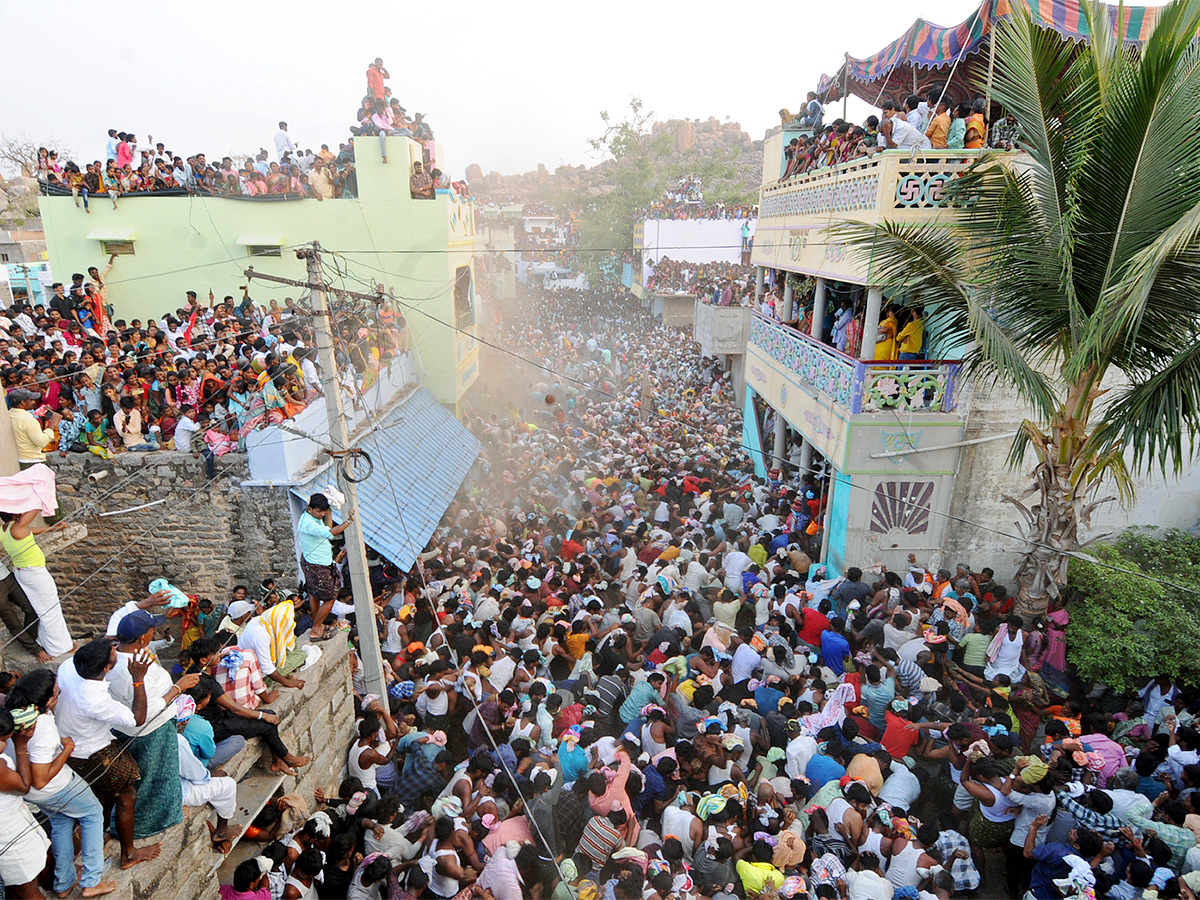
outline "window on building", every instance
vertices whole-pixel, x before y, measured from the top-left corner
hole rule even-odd
[[[0,252],[0,262],[9,262],[9,254],[5,252]]]
[[[281,247],[273,245],[247,245],[247,252],[249,257],[281,257]]]
[[[133,241],[127,240],[113,240],[109,241],[101,241],[102,254],[110,256],[135,255],[135,246]]]
[[[463,266],[456,269],[454,290],[455,312],[455,319],[457,328],[465,328],[475,323],[475,316],[472,281],[472,275],[470,266]]]

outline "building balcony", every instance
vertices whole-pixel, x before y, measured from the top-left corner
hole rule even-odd
[[[694,309],[693,335],[705,356],[738,355],[745,353],[753,309],[748,307],[736,306],[723,307],[704,302],[697,302]]]
[[[869,262],[849,253],[846,245],[827,236],[826,229],[847,219],[863,222],[889,221],[911,223],[935,220],[947,212],[946,186],[976,160],[975,152],[959,150],[932,150],[914,154],[907,151],[889,151],[765,184],[761,189],[760,212],[751,260],[756,265],[864,284],[869,283]],[[1009,163],[1023,157],[1015,153],[1002,155]]]
[[[769,361],[772,367],[800,380],[813,393],[836,404],[849,414],[888,412],[953,413],[956,407],[961,365],[954,361],[875,361],[855,359],[813,338],[754,312],[749,325],[748,352],[762,361]],[[747,382],[752,387],[765,381],[766,373],[757,374],[748,366]]]

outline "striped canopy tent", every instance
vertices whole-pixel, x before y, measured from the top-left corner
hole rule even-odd
[[[944,95],[952,102],[963,102],[979,94],[975,86],[987,81],[992,28],[997,20],[1011,15],[1014,4],[1027,6],[1036,22],[1075,42],[1089,39],[1088,23],[1079,0],[983,0],[971,16],[957,26],[943,27],[918,18],[905,33],[873,55],[862,59],[846,56],[843,66],[833,75],[822,75],[817,91],[823,101],[830,102],[851,94],[874,106],[887,99],[901,103],[910,93],[926,96],[931,92]],[[1114,35],[1120,25],[1123,42],[1131,46],[1140,45],[1152,31],[1161,7],[1107,6]]]

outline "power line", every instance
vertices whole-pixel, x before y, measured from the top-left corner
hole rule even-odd
[[[173,507],[153,523],[140,531],[130,542],[109,557],[65,594],[61,594],[55,604],[49,608],[61,607],[64,600],[74,595],[88,582],[140,541],[148,534],[156,529],[175,513]],[[212,477],[208,479],[182,501],[183,505],[188,503],[202,491],[222,477],[226,473],[218,473]],[[4,644],[0,646],[0,651],[8,647],[19,636],[38,623],[35,621],[10,637]]]
[[[432,612],[436,630],[441,636],[444,644],[453,654],[453,649],[438,617],[432,598],[428,596],[428,588],[422,568],[417,564],[419,555],[403,519],[403,514],[396,489],[388,467],[384,465],[383,470],[389,486],[398,522],[404,534],[405,540],[414,559],[414,567],[420,581],[425,600]],[[484,722],[484,730],[495,752],[494,758],[504,769],[524,808],[528,812],[529,804],[518,782],[517,774],[511,771],[500,753],[495,737]],[[530,813],[526,817],[549,853],[563,883],[567,881],[549,843],[534,816]],[[370,407],[355,378],[354,386],[369,422],[375,421]],[[472,705],[477,717],[480,715],[480,704],[476,701],[473,690],[464,694]],[[376,624],[373,619],[369,627],[376,628]],[[482,676],[476,675],[477,679],[482,683]],[[335,310],[335,330],[337,314]]]
[[[913,510],[926,512],[1037,548],[1072,556],[1113,571],[1134,576],[1188,593],[1200,594],[1200,588],[1190,588],[1160,579],[1154,576],[1115,566],[1077,551],[1066,551],[1023,535],[1013,534],[897,496],[888,499],[902,504]],[[623,399],[603,389],[481,337],[416,307],[410,306],[403,299],[392,295],[398,304],[456,332],[469,335],[482,344],[510,356],[536,368],[613,400]],[[685,420],[665,415],[652,408],[647,413],[690,430],[697,430],[697,426]],[[725,438],[726,445],[735,449],[756,452],[751,446]],[[874,496],[874,490],[849,480],[843,483]],[[718,436],[704,434],[705,440],[717,444]]]

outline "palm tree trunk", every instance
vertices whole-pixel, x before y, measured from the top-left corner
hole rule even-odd
[[[1067,412],[1044,434],[1029,421],[1023,425],[1038,460],[1031,476],[1033,483],[1021,499],[1005,497],[1016,506],[1024,519],[1024,533],[1027,543],[1016,573],[1017,595],[1014,601],[1014,612],[1028,624],[1036,617],[1045,614],[1049,599],[1057,596],[1067,579],[1070,554],[1079,548],[1079,527],[1086,522],[1094,505],[1087,502],[1095,484],[1088,465],[1083,476],[1072,485],[1072,475],[1079,463],[1078,456],[1085,439],[1082,423]]]
[[[1079,522],[1075,494],[1069,479],[1071,467],[1041,460],[1033,471],[1034,485],[1029,493],[1036,494],[1036,501],[1029,505],[1015,501],[1026,517],[1025,536],[1028,542],[1016,574],[1018,592],[1014,602],[1014,612],[1028,624],[1033,618],[1045,614],[1049,599],[1058,595],[1060,587],[1066,582],[1069,559],[1068,553],[1076,549]]]

